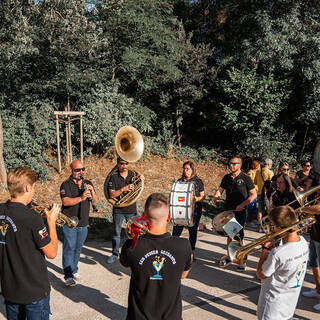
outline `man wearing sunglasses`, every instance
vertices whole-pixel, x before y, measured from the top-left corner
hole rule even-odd
[[[239,231],[239,237],[242,243],[244,236],[244,229],[246,221],[247,215],[246,209],[247,205],[257,198],[257,193],[254,186],[252,179],[246,174],[241,171],[242,161],[241,157],[236,156],[236,157],[231,158],[228,165],[231,172],[225,175],[222,180],[219,188],[212,199],[212,203],[215,205],[218,198],[220,198],[225,189],[226,191],[226,210],[230,210],[234,211],[235,218],[240,225],[244,228]],[[242,265],[237,267],[239,271],[244,271],[246,266]],[[227,244],[228,244],[233,240],[228,237]]]
[[[108,185],[108,191],[111,198],[118,198],[122,195],[132,190],[135,186],[131,183],[134,176],[134,172],[128,169],[128,162],[118,156],[117,161],[117,169],[115,173],[110,178]],[[119,256],[120,239],[122,223],[124,219],[127,221],[133,216],[137,214],[136,202],[130,205],[125,207],[119,207],[113,206],[113,225],[112,248],[112,255],[107,258],[107,263],[111,264],[117,260]]]
[[[90,204],[89,198],[94,202],[98,202],[98,198],[95,192],[91,181],[84,179],[85,169],[83,163],[79,160],[75,160],[70,164],[71,173],[70,177],[60,185],[60,196],[62,200],[62,211],[66,216],[70,217],[74,216],[79,218],[79,225],[71,230],[67,225],[62,226],[63,236],[63,257],[62,261],[66,286],[73,286],[76,284],[75,280],[80,280],[80,276],[78,272],[78,264],[82,247],[86,239],[88,231]],[[85,189],[82,185],[85,184]]]

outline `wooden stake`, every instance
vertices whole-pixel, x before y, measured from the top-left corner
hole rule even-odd
[[[56,128],[57,140],[58,162],[58,172],[61,173],[61,158],[60,147],[60,143],[59,126],[59,117],[60,116],[56,115]]]
[[[80,153],[81,161],[83,164],[83,118],[81,114],[80,116]]]

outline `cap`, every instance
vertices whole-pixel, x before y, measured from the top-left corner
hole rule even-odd
[[[273,161],[270,159],[266,159],[265,162],[265,164],[273,164]]]

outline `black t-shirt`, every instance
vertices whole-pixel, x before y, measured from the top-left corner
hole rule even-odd
[[[62,211],[66,216],[71,217],[73,216],[78,217],[79,221],[78,227],[88,226],[89,222],[90,202],[87,197],[87,199],[73,206],[62,206]],[[60,187],[60,195],[61,199],[66,198],[64,197],[73,198],[78,197],[82,195],[86,188],[79,188],[77,182],[76,184],[73,180],[71,176],[70,178],[62,183]],[[92,182],[88,180],[84,180],[83,183],[93,186]]]
[[[26,207],[23,203],[9,201],[0,205],[0,273],[2,292],[5,299],[10,302],[20,304],[25,304],[40,300],[46,297],[50,292],[47,268],[44,255],[41,249],[50,243],[51,239],[40,215]]]
[[[310,179],[314,180],[312,179],[314,178],[312,173],[310,170],[309,175],[305,175],[303,171],[304,170],[300,170],[296,172],[296,174],[299,180],[300,179],[304,178],[303,180],[298,183],[298,187],[299,186],[303,188],[307,187],[306,186],[306,182]]]
[[[121,176],[119,171],[117,169],[116,173],[111,176],[109,181],[108,190],[112,189],[116,191],[132,183],[132,180],[135,174],[133,171],[129,170],[126,179],[125,179]],[[130,205],[125,207],[119,207],[113,206],[113,212],[114,214],[118,213],[129,214],[136,214],[137,212],[136,203],[134,203]],[[115,199],[120,199],[120,197],[124,196],[127,192],[123,192],[120,196]]]
[[[192,179],[188,180],[188,182],[193,182],[195,185],[195,196],[198,197],[200,196],[200,192],[203,192],[204,190],[204,185],[202,181],[198,176],[194,176]],[[202,202],[196,202],[195,207],[195,209],[197,212],[202,210]],[[181,178],[177,181],[187,181]]]
[[[286,194],[282,194],[278,191],[274,193],[272,197],[272,206],[275,207],[287,205],[290,203],[290,207],[291,207],[294,209],[296,209],[300,207],[300,205],[298,201],[296,201],[296,198],[294,194],[292,193]]]
[[[183,238],[173,237],[168,233],[160,235],[146,234],[138,240],[134,250],[131,249],[132,240],[127,240],[124,244],[121,251],[120,261],[123,266],[130,267],[132,272],[131,276],[128,303],[128,312],[127,319],[134,320],[182,320],[182,306],[180,290],[181,284],[181,278],[183,271],[191,269],[191,256],[192,252],[190,244],[188,240]]]
[[[249,191],[255,188],[252,179],[246,174],[242,172],[235,178],[233,178],[231,173],[225,175],[221,182],[220,187],[226,190],[226,210],[231,210],[235,209],[235,208],[249,197]]]

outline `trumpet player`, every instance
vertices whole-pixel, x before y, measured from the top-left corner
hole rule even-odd
[[[279,246],[275,247],[275,243],[271,241],[264,243],[257,269],[257,277],[262,280],[257,312],[258,320],[274,319],[281,320],[293,319],[294,312],[296,307],[305,275],[309,252],[307,242],[302,236],[297,233],[297,229],[291,228],[285,235]],[[269,217],[275,232],[285,228],[289,227],[297,222],[297,217],[295,212],[290,206],[280,206],[271,210]]]
[[[85,168],[83,164],[80,160],[74,160],[70,166],[71,174],[69,178],[60,185],[60,195],[62,202],[62,211],[66,216],[71,217],[75,216],[79,218],[79,222],[77,227],[70,229],[67,225],[63,225],[62,229],[63,235],[63,250],[62,261],[64,273],[65,285],[68,286],[73,286],[76,284],[75,280],[80,280],[80,275],[78,272],[78,264],[82,247],[86,239],[88,231],[90,205],[90,201],[96,203],[98,199],[91,181],[83,179],[85,171]],[[84,182],[86,185],[85,189],[83,186]]]
[[[57,256],[58,243],[56,229],[56,221],[59,211],[59,206],[54,204],[51,210],[45,212],[49,230],[45,227],[42,217],[37,213],[27,207],[34,195],[36,182],[39,179],[37,173],[29,168],[25,167],[18,167],[9,171],[7,182],[11,199],[5,203],[0,205],[0,273],[2,289],[2,293],[5,299],[7,319],[49,319],[50,309],[50,287],[47,268],[44,255],[51,260]]]

